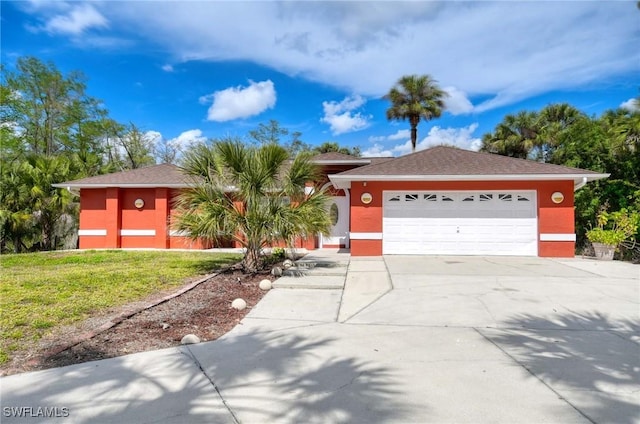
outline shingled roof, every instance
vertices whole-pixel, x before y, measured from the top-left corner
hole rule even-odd
[[[386,161],[356,168],[331,176],[330,179],[341,188],[348,188],[351,181],[383,181],[476,180],[551,180],[556,179],[563,180],[572,179],[579,183],[584,177],[589,181],[608,177],[608,174],[602,174],[593,171],[550,164],[486,153],[475,152],[447,146],[438,146],[432,148]]]
[[[312,162],[321,165],[366,165],[383,162],[394,158],[391,157],[359,157],[337,152],[327,152],[312,157]]]
[[[73,189],[84,188],[127,187],[153,187],[184,188],[189,186],[188,178],[184,175],[178,166],[171,164],[161,164],[120,172],[90,177],[77,180],[56,184],[53,186]]]

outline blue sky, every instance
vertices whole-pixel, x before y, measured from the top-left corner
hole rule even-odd
[[[495,2],[301,1],[297,2],[141,1],[35,1],[1,2],[1,60],[8,69],[13,69],[18,57],[27,55],[54,62],[61,71],[81,70],[88,78],[88,94],[103,100],[112,117],[121,123],[133,122],[152,137],[185,145],[209,138],[246,135],[248,131],[273,119],[289,130],[302,132],[302,140],[313,145],[328,141],[361,148],[366,155],[400,155],[410,152],[408,122],[388,122],[384,113],[390,104],[381,98],[403,74],[429,74],[450,93],[446,111],[440,119],[421,123],[418,129],[419,148],[445,143],[476,150],[483,134],[492,130],[505,115],[523,110],[537,110],[553,102],[568,102],[591,116],[626,104],[640,92],[640,14],[635,1]]]

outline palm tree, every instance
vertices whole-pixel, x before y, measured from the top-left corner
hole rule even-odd
[[[510,114],[506,115],[502,122],[497,125],[493,133],[485,134],[483,137],[481,151],[519,158],[527,159],[536,145],[538,134],[538,114],[535,112],[522,111],[514,115]]]
[[[446,92],[439,88],[436,82],[428,75],[419,76],[417,75],[402,76],[393,88],[383,97],[392,103],[391,107],[386,111],[387,120],[409,120],[411,127],[411,135],[412,151],[415,151],[417,138],[417,127],[421,119],[428,121],[440,117],[444,107],[444,98],[449,96]]]
[[[25,181],[24,174],[29,171],[27,163],[14,162],[10,164],[3,163],[2,174],[0,181],[0,248],[3,253],[11,245],[14,253],[19,253],[28,248],[28,242],[34,238],[36,221],[31,211],[30,187]]]
[[[43,250],[56,249],[62,239],[69,235],[60,233],[62,221],[66,221],[75,211],[71,193],[64,189],[52,187],[53,185],[69,179],[69,159],[63,156],[28,155],[20,162],[15,162],[3,168],[0,184],[0,244],[4,250],[10,242],[16,253],[38,245]]]
[[[260,146],[246,146],[236,140],[221,140],[209,146],[201,145],[186,154],[182,170],[194,180],[194,186],[180,195],[177,202],[178,214],[174,228],[189,233],[192,238],[204,238],[212,240],[233,239],[245,249],[243,267],[246,272],[256,272],[262,265],[261,251],[265,247],[282,240],[290,246],[296,237],[306,237],[321,233],[327,234],[330,227],[330,219],[327,211],[328,197],[323,191],[316,189],[310,193],[305,190],[305,184],[318,180],[318,167],[311,162],[309,153],[301,153],[291,160],[286,149],[278,145],[271,143]]]
[[[547,162],[550,161],[562,135],[569,127],[585,115],[574,107],[566,103],[560,103],[558,104],[552,104],[548,105],[541,110],[538,116],[537,131],[537,140],[536,145],[539,150],[537,159]]]

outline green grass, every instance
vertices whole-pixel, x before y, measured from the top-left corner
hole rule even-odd
[[[0,256],[0,365],[8,361],[12,352],[31,341],[36,340],[59,327],[77,322],[111,307],[122,305],[143,298],[148,295],[165,289],[182,285],[185,278],[208,273],[223,266],[240,261],[241,255],[205,252],[135,251],[115,251],[51,252]]]

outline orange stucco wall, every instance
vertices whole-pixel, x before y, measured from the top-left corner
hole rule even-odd
[[[106,197],[106,189],[84,189],[81,191],[80,204],[80,230],[106,230],[107,221],[106,216],[106,210],[107,206]],[[106,236],[81,236],[79,238],[79,247],[82,249],[97,249],[107,247]]]
[[[155,230],[157,234],[165,229],[163,228],[156,228],[155,193],[155,189],[120,189],[121,208],[121,231],[134,230]],[[121,235],[120,242],[120,247],[125,248],[151,248],[155,247],[155,235],[139,235],[133,236]],[[136,199],[142,199],[145,205],[141,208],[136,208],[134,204]]]
[[[173,200],[179,191],[164,188],[108,188],[104,189],[82,189],[80,197],[80,223],[79,248],[84,249],[117,248],[175,248],[202,249],[212,247],[211,243],[198,240],[194,241],[182,236],[170,236],[170,220],[173,210]],[[135,203],[136,199],[141,199],[145,202],[143,208],[136,208]],[[106,235],[95,235],[96,231],[106,232]],[[139,232],[134,235],[127,235],[127,231]],[[149,234],[139,234],[140,229]],[[86,229],[93,234],[86,234]]]
[[[382,233],[383,204],[383,191],[425,190],[455,191],[476,190],[535,190],[537,194],[538,216],[538,234],[574,234],[574,208],[573,181],[506,181],[502,182],[486,181],[461,182],[456,181],[444,182],[381,182],[369,181],[365,187],[364,182],[353,182],[351,186],[351,203],[350,232],[355,233]],[[575,242],[571,241],[538,241],[538,255],[545,257],[574,257]],[[351,255],[358,256],[378,256],[382,254],[382,240],[355,240],[351,239]],[[561,204],[556,204],[551,201],[551,194],[557,191],[562,192],[565,197]],[[363,192],[371,193],[373,199],[371,203],[366,205],[361,202],[360,197]]]

